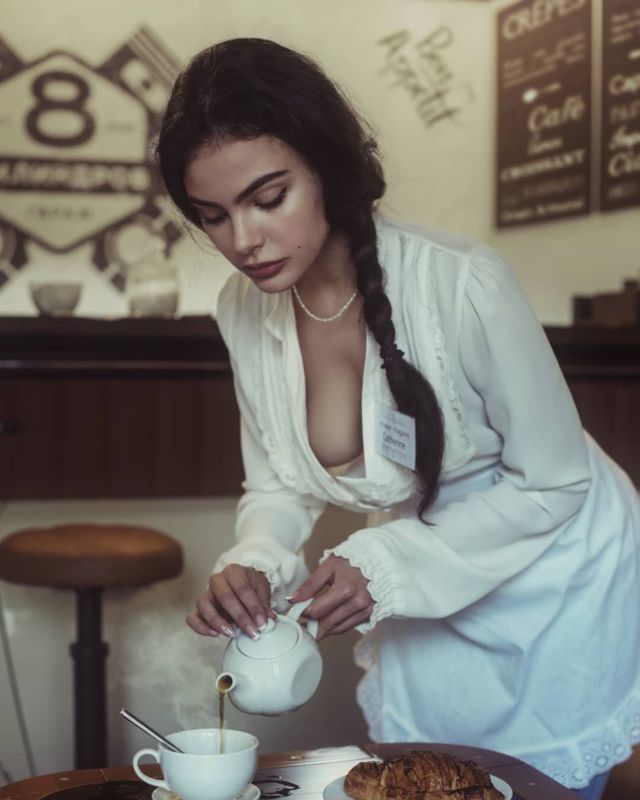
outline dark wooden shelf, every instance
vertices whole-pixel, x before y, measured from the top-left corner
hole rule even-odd
[[[178,319],[152,318],[105,320],[79,318],[29,317],[0,317],[0,375],[26,373],[111,374],[115,373],[195,375],[205,373],[230,373],[228,354],[215,321],[209,317],[186,317]]]
[[[580,326],[566,327],[555,327],[549,326],[544,329],[566,376],[583,375],[623,378],[640,378],[640,326],[613,328]]]
[[[145,318],[102,319],[35,317],[0,317],[0,373],[32,371],[130,371],[142,374],[150,371],[206,373],[230,372],[228,354],[214,318],[201,316],[175,319]],[[608,328],[546,326],[545,330],[558,359],[567,374],[602,374],[637,376],[640,370],[640,327]]]

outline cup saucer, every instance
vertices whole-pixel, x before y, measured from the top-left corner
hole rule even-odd
[[[245,789],[234,797],[233,800],[259,800],[261,793],[259,788],[254,784],[249,784]],[[181,796],[175,792],[159,787],[154,789],[151,795],[152,800],[182,800]]]
[[[261,793],[259,787],[252,783],[248,785],[245,789],[234,798],[234,800],[259,800]]]
[[[173,791],[159,787],[154,789],[151,795],[152,800],[182,800],[181,796]]]

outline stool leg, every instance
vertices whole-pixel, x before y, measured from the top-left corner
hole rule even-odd
[[[77,607],[77,640],[70,648],[74,663],[75,721],[75,767],[78,769],[103,767],[107,765],[106,750],[106,713],[105,662],[109,647],[102,641],[102,627],[101,588],[76,589]]]

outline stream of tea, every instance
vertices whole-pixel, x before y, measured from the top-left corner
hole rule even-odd
[[[225,698],[231,687],[232,683],[231,679],[227,675],[216,682],[218,694],[219,714],[219,739],[220,753],[224,753],[224,706]]]

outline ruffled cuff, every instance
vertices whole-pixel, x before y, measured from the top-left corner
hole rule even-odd
[[[370,542],[368,542],[365,531],[354,534],[338,546],[324,551],[320,564],[331,555],[347,559],[351,565],[358,568],[369,582],[367,588],[374,602],[374,606],[369,620],[356,626],[356,630],[363,634],[370,632],[378,622],[395,614],[398,607],[392,574],[388,566],[388,561],[371,552]]]

